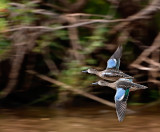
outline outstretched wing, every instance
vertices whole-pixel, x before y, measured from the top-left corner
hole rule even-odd
[[[121,44],[110,58],[111,59],[120,59],[122,55],[122,47]]]
[[[122,46],[120,45],[114,53],[107,62],[107,68],[106,69],[110,68],[115,69],[117,69],[118,71],[120,64],[120,59],[122,55]]]
[[[123,121],[123,120],[125,116],[127,105],[127,101],[129,94],[129,89],[123,88],[117,88],[117,91],[115,97],[115,101],[116,111],[118,119],[120,122]]]
[[[123,121],[123,120],[125,116],[127,105],[127,101],[115,101],[116,109],[116,111],[118,119],[120,122]]]

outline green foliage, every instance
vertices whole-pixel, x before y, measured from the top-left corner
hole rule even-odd
[[[74,61],[69,61],[71,62],[67,63],[66,64],[67,69],[66,69],[61,72],[62,73],[58,75],[58,80],[65,83],[66,84],[70,85],[71,86],[76,89],[84,89],[85,91],[85,87],[89,85],[90,83],[91,85],[91,82],[95,81],[96,77],[94,76],[88,76],[86,73],[86,76],[83,72],[82,74],[82,70],[85,70],[89,67],[83,66],[81,66],[80,62],[76,61],[78,60],[72,60]],[[61,88],[61,90],[66,90],[62,88]],[[82,78],[86,77],[85,78],[85,79]]]
[[[155,100],[156,99],[160,98],[159,97],[159,92],[158,94],[157,90],[152,89],[150,92],[150,97]]]
[[[109,7],[109,5],[107,4],[108,3],[102,0],[90,0],[86,6],[87,7],[84,11],[87,13],[96,14],[101,14],[102,16],[102,14],[106,15],[108,11]]]
[[[59,30],[54,33],[55,37],[60,38],[62,40],[68,40],[68,34],[66,30]],[[55,27],[55,26],[54,25],[54,27]]]
[[[0,60],[3,60],[9,57],[8,50],[9,52],[11,48],[11,44],[9,40],[8,42],[8,40],[4,38],[5,37],[1,35],[0,38]]]
[[[85,48],[83,52],[85,54],[89,54],[91,53],[95,50],[100,47],[104,47],[103,46],[104,41],[106,41],[106,38],[104,36],[107,31],[107,28],[106,30],[105,25],[99,25],[101,26],[97,26],[94,31],[92,35],[87,37],[84,37],[87,39],[85,44],[82,44],[86,47]]]
[[[160,29],[160,13],[157,13],[155,16],[155,21],[154,21],[157,26],[158,24],[159,31]]]
[[[57,100],[55,99],[57,98],[55,94],[44,94],[46,95],[41,95],[41,97],[40,97],[37,99],[36,99],[28,104],[26,105],[32,105],[40,103],[45,103],[49,101],[49,102],[53,103],[52,99],[53,100]]]
[[[7,22],[4,18],[0,18],[0,30],[3,31],[6,29],[7,29]]]
[[[42,70],[44,74],[50,75],[60,81],[71,86],[76,89],[82,89],[87,91],[91,83],[95,81],[98,77],[82,73],[81,71],[93,66],[99,66],[97,58],[94,58],[95,56],[100,58],[100,60],[105,60],[104,64],[107,64],[105,58],[109,57],[111,53],[108,53],[109,49],[105,48],[109,45],[106,44],[117,42],[118,36],[121,34],[117,34],[114,36],[110,36],[110,32],[117,23],[108,24],[100,23],[93,23],[95,24],[86,25],[81,27],[77,27],[79,44],[80,49],[74,49],[73,47],[74,43],[71,44],[71,41],[69,37],[73,34],[69,34],[68,29],[57,30],[52,32],[45,32],[37,38],[35,46],[32,51],[39,54],[46,55],[54,62],[60,72],[58,75],[50,73],[55,71],[49,71],[44,68],[47,65],[44,65],[44,59],[34,60],[37,64],[40,72]],[[55,28],[65,26],[70,23],[65,19],[66,12],[60,11],[62,10],[56,12],[53,7],[47,7],[46,3],[50,4],[54,3],[54,5],[60,6],[61,4],[56,1],[51,1],[36,3],[32,1],[21,0],[15,1],[20,3],[21,6],[10,6],[6,0],[0,0],[0,16],[2,16],[0,19],[0,31],[2,32],[7,29],[11,29],[15,27],[32,26],[45,26],[51,28]],[[83,9],[78,13],[89,13],[85,16],[76,16],[77,20],[76,23],[81,22],[89,20],[98,19],[115,19],[120,17],[117,11],[117,9],[104,0],[89,0]],[[6,58],[11,55],[7,52],[14,49],[11,47],[13,43],[11,38],[13,33],[17,32],[8,32],[0,36],[0,60],[6,59]],[[124,66],[130,64],[137,56],[135,52],[135,46],[128,40],[124,46],[123,54]],[[54,95],[44,95],[39,96],[41,97],[31,103],[36,103],[46,101]],[[159,27],[157,30],[159,33],[160,25],[160,15],[159,13],[154,16],[155,25]],[[150,94],[152,98],[158,99],[157,90],[151,90]],[[79,55],[83,55],[84,59],[75,59],[74,52],[78,53]],[[57,16],[45,15],[45,12],[57,13]],[[28,30],[27,28],[26,33],[30,34],[34,34],[35,30]],[[59,88],[59,91],[55,94],[59,94],[64,91],[67,89]],[[42,14],[37,14],[33,11],[42,11]],[[135,94],[135,98],[139,99],[141,95]],[[75,2],[75,0],[70,0],[71,4]],[[93,14],[95,16],[86,16],[89,14]],[[141,4],[146,6],[146,1]],[[8,13],[4,12],[7,8]],[[20,75],[24,78],[25,78],[25,75]],[[25,65],[22,70],[26,68]],[[54,87],[56,85],[51,85]],[[42,69],[39,67],[43,67]]]
[[[13,11],[15,15],[12,17],[12,21],[16,23],[17,24],[29,25],[30,24],[36,20],[37,19],[35,15],[29,11],[32,9],[20,8],[11,7],[10,10],[12,13]]]
[[[8,8],[8,1],[6,0],[1,0],[0,3],[0,10],[2,10]]]
[[[124,48],[123,52],[124,50],[123,54],[123,57],[128,64],[132,62],[136,57],[134,53],[134,47],[132,43],[127,43],[125,44],[123,50]]]

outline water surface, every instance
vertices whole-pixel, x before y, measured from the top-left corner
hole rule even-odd
[[[85,106],[84,108],[80,108],[62,109],[54,109],[38,108],[16,109],[13,110],[3,109],[0,110],[1,115],[0,116],[0,132],[122,132],[126,131],[125,132],[139,131],[144,132],[149,131],[156,132],[160,132],[160,113],[158,112],[153,112],[152,110],[147,112],[142,112],[130,115],[126,115],[125,119],[122,123],[118,122],[114,109],[108,109],[107,107],[103,106],[97,106],[87,107]]]

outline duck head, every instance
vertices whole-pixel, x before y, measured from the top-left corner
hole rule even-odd
[[[100,80],[97,82],[91,84],[95,85],[106,86],[106,85],[108,82],[101,80]]]
[[[89,69],[87,70],[81,71],[85,73],[96,74],[97,72],[97,70],[95,69]]]

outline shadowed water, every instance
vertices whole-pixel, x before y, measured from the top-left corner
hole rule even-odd
[[[116,132],[123,131],[129,132],[136,131],[147,132],[145,131],[159,132],[160,130],[160,113],[156,112],[157,108],[147,111],[138,113],[131,115],[126,115],[126,117],[124,121],[120,123],[118,121],[114,109],[109,110],[104,106],[93,106],[91,107],[78,108],[66,109],[68,110],[60,109],[51,109],[37,108],[17,109],[11,110],[5,109],[1,109],[0,112],[1,113],[0,118],[0,132]]]

